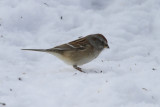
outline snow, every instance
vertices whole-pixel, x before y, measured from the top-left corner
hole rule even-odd
[[[0,107],[83,107],[160,107],[160,55],[160,20],[160,0],[130,0],[126,1],[120,0],[0,0]],[[80,66],[88,73],[82,73],[65,64],[54,56],[46,53],[23,51],[20,49],[27,48],[38,48],[42,49],[49,48],[74,40],[81,36],[84,36],[95,33],[101,33],[108,39],[110,48],[103,51],[99,57],[90,63]]]

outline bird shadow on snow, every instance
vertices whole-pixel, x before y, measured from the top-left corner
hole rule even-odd
[[[89,69],[81,69],[85,72],[83,73],[103,73],[103,71],[101,70]]]
[[[92,73],[96,74],[97,72],[97,74],[102,73],[104,74],[112,70],[108,68],[105,68],[107,67],[96,65],[98,66],[91,66],[93,65],[89,66],[85,65],[82,67],[81,67],[84,72],[87,73]]]
[[[75,70],[73,75],[78,75],[78,74],[82,75],[89,74],[104,74],[103,71],[97,71],[93,69],[89,69],[85,70],[83,69],[84,72],[76,71],[75,73]]]
[[[93,74],[97,74],[95,73],[99,74],[102,73],[106,73],[108,72],[100,69],[90,68],[86,69],[88,68],[83,69],[82,67],[82,70],[85,71],[80,73]],[[79,71],[78,70],[78,72],[79,72]]]

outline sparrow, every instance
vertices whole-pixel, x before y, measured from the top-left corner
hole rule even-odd
[[[23,50],[36,51],[49,53],[57,57],[66,63],[73,66],[73,68],[74,68],[81,72],[85,72],[79,67],[77,66],[85,64],[87,63],[98,57],[100,53],[105,49],[103,48],[109,48],[108,42],[106,38],[101,34],[90,34],[92,35],[88,35],[82,38],[80,38],[76,40],[51,48],[47,49],[21,49]]]

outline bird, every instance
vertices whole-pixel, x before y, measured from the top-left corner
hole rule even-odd
[[[106,48],[109,48],[108,42],[106,38],[101,34],[91,34],[86,36],[70,42],[57,46],[53,47],[54,48],[44,49],[23,49],[21,50],[36,51],[49,53],[57,57],[66,63],[73,66],[75,69],[81,72],[85,72],[79,66],[87,63],[93,60],[98,57],[101,52]]]

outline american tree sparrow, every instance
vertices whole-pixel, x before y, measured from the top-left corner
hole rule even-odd
[[[54,55],[66,63],[73,66],[76,69],[82,72],[84,72],[81,68],[76,65],[82,65],[91,61],[97,57],[102,51],[105,48],[109,48],[108,42],[106,38],[101,34],[90,34],[92,35],[87,35],[87,36],[70,42],[65,44],[60,45],[49,49],[21,49],[23,50],[38,51],[42,52],[46,52]]]

